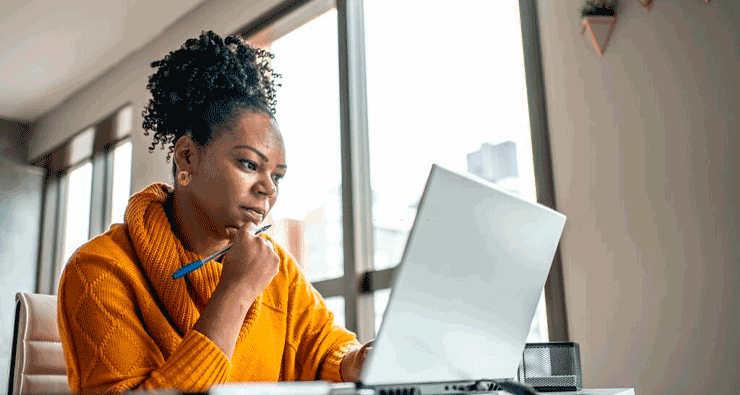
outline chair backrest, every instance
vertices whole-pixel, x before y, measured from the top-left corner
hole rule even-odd
[[[21,394],[56,394],[71,393],[67,379],[65,361],[57,324],[57,297],[50,295],[23,293],[16,293],[16,304],[15,327],[13,339],[13,349],[11,359],[8,394],[14,395]]]

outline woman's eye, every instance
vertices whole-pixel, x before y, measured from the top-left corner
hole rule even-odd
[[[273,178],[275,184],[277,184],[282,180],[284,176],[282,175],[274,175]]]
[[[240,161],[244,166],[250,170],[257,170],[257,164],[254,162],[249,160],[243,159],[240,160]]]

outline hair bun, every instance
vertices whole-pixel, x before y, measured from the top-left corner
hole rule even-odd
[[[214,136],[214,127],[229,122],[235,106],[264,112],[272,116],[276,108],[275,79],[280,77],[271,68],[272,53],[253,47],[237,36],[231,35],[223,39],[211,30],[202,32],[198,38],[190,38],[178,49],[171,52],[162,59],[150,64],[158,70],[149,77],[147,88],[152,96],[143,112],[143,126],[145,135],[154,132],[150,153],[160,144],[164,150],[165,145],[170,144],[167,160],[172,156],[176,140],[187,134],[199,145],[206,145]],[[214,102],[219,110],[213,113]]]

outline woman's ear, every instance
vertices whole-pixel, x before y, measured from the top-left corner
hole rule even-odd
[[[184,171],[191,175],[195,175],[197,171],[199,162],[199,153],[197,144],[189,136],[185,135],[178,139],[174,147],[174,154],[173,159],[177,167],[177,172]]]

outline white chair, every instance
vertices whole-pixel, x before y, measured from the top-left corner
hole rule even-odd
[[[16,293],[15,328],[13,338],[13,348],[11,358],[8,394],[14,395],[25,394],[58,394],[71,393],[67,378],[65,361],[57,325],[57,297],[50,295],[23,293]]]

